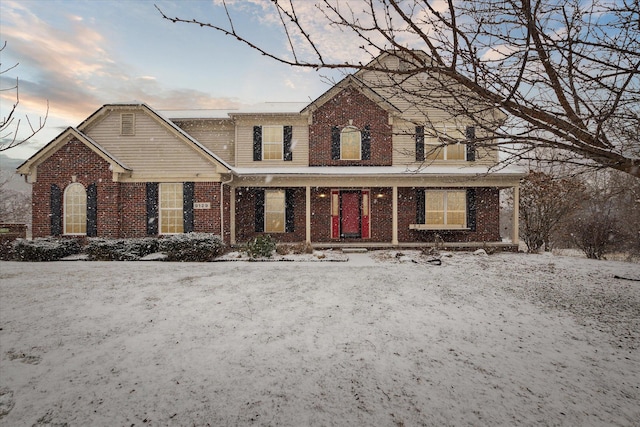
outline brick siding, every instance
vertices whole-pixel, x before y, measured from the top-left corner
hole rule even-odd
[[[389,124],[388,113],[364,95],[353,88],[346,88],[320,107],[313,114],[313,124],[309,126],[309,166],[388,166],[392,165],[392,128]],[[341,129],[349,124],[349,120],[353,120],[351,124],[361,130],[369,124],[371,133],[371,160],[350,161],[342,160],[332,160],[331,153],[331,145],[332,139],[331,130],[333,126],[337,126]]]
[[[491,242],[500,241],[499,214],[499,188],[476,188],[476,231],[465,230],[461,231],[449,230],[410,230],[408,225],[416,223],[417,202],[415,196],[416,188],[398,188],[398,236],[399,242],[434,242],[437,234],[445,242]]]

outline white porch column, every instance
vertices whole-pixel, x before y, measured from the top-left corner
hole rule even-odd
[[[392,245],[398,245],[398,187],[393,185],[392,190]]]
[[[513,202],[512,235],[512,241],[515,245],[519,243],[519,186],[515,186],[513,189]]]
[[[230,235],[230,244],[232,245],[236,244],[236,220],[235,201],[235,197],[236,191],[235,187],[230,187],[230,199],[229,203],[230,209],[229,217]]]
[[[306,236],[306,243],[309,244],[311,243],[311,195],[310,186],[306,186],[306,194],[305,198],[306,206],[306,232],[305,230]]]

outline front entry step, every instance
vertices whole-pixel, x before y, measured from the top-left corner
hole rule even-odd
[[[345,253],[366,253],[369,251],[365,248],[342,248],[342,252]]]

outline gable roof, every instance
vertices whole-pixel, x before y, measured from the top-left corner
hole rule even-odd
[[[394,114],[398,114],[402,112],[399,109],[353,74],[347,76],[305,107],[300,113],[309,113],[319,108],[343,90],[347,88],[354,88],[375,103],[388,112]]]
[[[232,166],[207,148],[178,126],[162,114],[155,110],[145,103],[138,102],[134,102],[116,103],[106,104],[99,109],[81,123],[78,127],[79,130],[85,130],[100,118],[104,114],[110,110],[118,109],[135,108],[141,109],[147,113],[161,125],[196,151],[213,163],[221,166],[225,170],[221,173],[225,173],[231,170]]]
[[[72,127],[68,127],[50,142],[23,163],[17,169],[18,173],[24,175],[30,175],[34,167],[36,167],[58,150],[59,148],[70,140],[74,138],[85,145],[111,165],[113,171],[122,173],[131,170],[127,165],[108,152],[99,144],[87,135],[77,129]]]

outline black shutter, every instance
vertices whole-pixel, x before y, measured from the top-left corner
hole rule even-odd
[[[264,228],[265,224],[264,225],[265,207],[265,194],[264,190],[258,189],[254,191],[255,197],[255,232],[264,232]]]
[[[425,215],[426,211],[425,200],[425,189],[416,189],[416,206],[417,204],[416,213],[416,224],[426,224]]]
[[[190,233],[194,231],[194,182],[185,182],[183,185],[183,229],[184,233]]]
[[[472,189],[467,189],[466,196],[467,200],[467,227],[472,231],[476,231],[476,213],[477,209],[476,204],[476,189],[470,188]]]
[[[94,182],[88,186],[87,191],[87,206],[86,233],[88,237],[97,237],[97,186]]]
[[[262,161],[262,126],[253,126],[253,161]]]
[[[295,189],[285,189],[285,231],[289,233],[295,231],[295,214],[294,210],[295,206]]]
[[[331,156],[332,160],[340,160],[340,132],[339,127],[333,126],[331,130]]]
[[[283,141],[284,161],[293,161],[292,152],[292,126],[284,126]]]
[[[370,160],[371,156],[371,136],[370,125],[365,125],[361,135],[361,160]]]
[[[146,200],[147,222],[147,235],[158,235],[158,203],[159,199],[158,188],[158,183],[150,182],[146,184]]]
[[[61,190],[56,184],[52,184],[50,192],[50,206],[51,236],[58,236],[62,234],[62,195]]]
[[[415,126],[415,161],[425,161],[425,147],[424,130],[424,126]]]
[[[465,131],[466,137],[466,153],[467,161],[474,161],[476,160],[475,131],[475,127],[471,126],[468,126]]]

